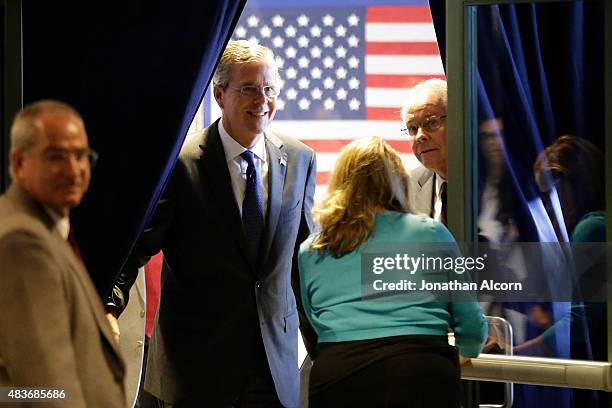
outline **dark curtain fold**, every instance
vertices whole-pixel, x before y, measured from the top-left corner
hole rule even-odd
[[[102,295],[108,291],[149,217],[171,171],[194,114],[210,80],[217,61],[235,26],[246,0],[195,1],[177,2],[164,0],[117,2],[42,2],[23,0],[23,86],[24,104],[47,97],[62,100],[74,105],[84,116],[91,146],[101,154],[98,166],[93,170],[91,187],[80,207],[73,212],[72,220],[85,262],[96,286]]]
[[[513,231],[516,241],[528,242],[566,240],[569,233],[559,234],[559,228],[565,230],[563,218],[556,219],[547,213],[534,177],[534,162],[543,149],[563,134],[570,134],[589,140],[604,151],[604,110],[603,0],[529,4],[477,6],[478,65],[477,80],[478,105],[466,109],[477,109],[479,129],[479,157],[478,161],[479,193],[479,209],[485,205],[484,191],[497,190],[498,212],[494,220],[505,232]],[[594,407],[605,402],[593,392],[521,385],[515,385],[515,407]],[[586,359],[602,350],[591,350],[587,331],[573,321],[571,325],[558,324],[552,337],[533,354],[543,356]],[[529,339],[542,334],[544,330],[533,318],[533,310],[537,309],[542,316],[550,316],[553,322],[561,320],[569,313],[569,302],[507,304],[503,306],[525,316],[524,327],[515,327]],[[440,50],[446,50],[444,0],[429,0]],[[543,270],[533,272],[549,274],[550,287],[555,288],[555,276],[543,259]],[[559,196],[553,192],[553,200],[559,201]]]

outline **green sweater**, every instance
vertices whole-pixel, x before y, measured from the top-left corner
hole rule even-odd
[[[379,338],[402,335],[447,335],[449,328],[455,333],[456,344],[463,356],[474,357],[479,354],[488,334],[486,320],[477,302],[427,302],[392,300],[374,301],[361,299],[361,247],[339,258],[307,251],[317,234],[313,234],[301,245],[298,258],[302,298],[306,314],[318,336],[318,342],[336,342]],[[455,242],[452,236],[443,225],[427,217],[395,212],[384,212],[376,215],[374,233],[367,243],[387,243],[391,244],[416,243]]]

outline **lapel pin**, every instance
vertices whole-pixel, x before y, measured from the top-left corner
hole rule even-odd
[[[285,158],[284,157],[280,157],[279,161],[280,165],[285,166],[286,166],[287,163]]]

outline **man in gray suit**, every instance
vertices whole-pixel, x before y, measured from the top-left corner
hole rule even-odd
[[[431,79],[420,83],[411,89],[408,97],[401,111],[401,116],[405,126],[403,130],[408,136],[412,144],[413,152],[422,165],[411,172],[412,196],[416,210],[426,214],[446,225],[446,195],[447,173],[446,119],[447,113],[447,86],[446,81],[439,79]]]
[[[41,101],[25,107],[16,117],[11,128],[11,143],[10,162],[13,181],[5,195],[0,198],[0,387],[41,387],[51,392],[44,405],[48,407],[125,407],[124,378],[124,365],[115,342],[100,299],[80,258],[77,246],[70,232],[69,210],[79,204],[89,185],[91,164],[96,155],[89,147],[84,124],[79,114],[68,105],[55,101]],[[25,401],[22,406],[31,405]],[[33,402],[31,406],[41,405]]]
[[[272,52],[265,47],[244,41],[228,43],[213,78],[215,98],[222,111],[222,118],[200,133],[189,135],[150,226],[144,233],[121,274],[109,303],[119,311],[138,266],[144,264],[149,256],[163,248],[165,259],[159,309],[149,349],[145,389],[168,404],[184,407],[271,407],[278,406],[297,407],[299,403],[299,381],[297,357],[298,316],[292,282],[292,272],[297,275],[293,253],[312,228],[311,209],[315,185],[315,155],[311,149],[294,139],[274,134],[266,129],[275,114],[279,80],[278,71]]]

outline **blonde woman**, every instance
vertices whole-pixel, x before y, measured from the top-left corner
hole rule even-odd
[[[367,243],[454,242],[453,237],[443,225],[423,215],[412,215],[408,202],[408,177],[397,152],[380,138],[372,137],[353,141],[342,150],[329,183],[328,196],[314,212],[322,231],[312,235],[300,246],[299,259],[302,298],[306,313],[318,336],[317,351],[310,379],[310,407],[459,407],[460,389],[460,374],[456,349],[448,345],[447,334],[449,328],[455,332],[456,343],[462,356],[471,357],[478,355],[486,338],[486,322],[477,302],[407,301],[379,301],[363,300],[361,296],[361,249]]]

